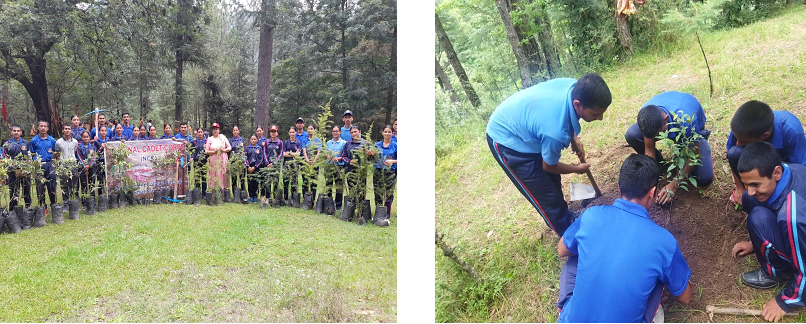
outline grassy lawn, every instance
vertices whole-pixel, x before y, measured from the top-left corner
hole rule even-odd
[[[135,206],[111,211],[56,225],[0,236],[0,322],[39,322],[46,321],[79,322],[94,321],[117,322],[391,322],[397,319],[396,300],[396,216],[389,228],[361,226],[321,214],[287,207],[261,210],[256,205],[225,204],[218,207],[174,205]]]
[[[437,142],[438,150],[450,152],[437,160],[435,185],[436,197],[436,228],[461,257],[473,265],[484,280],[472,280],[436,247],[436,322],[555,322],[558,314],[556,306],[559,272],[563,263],[556,255],[557,237],[511,183],[490,154],[484,135],[485,120],[470,120]],[[610,87],[614,100],[602,122],[583,123],[581,136],[596,179],[603,190],[617,191],[618,168],[626,157],[624,132],[634,122],[638,110],[645,101],[660,92],[673,90],[691,93],[701,101],[706,113],[715,172],[715,184],[691,195],[694,200],[719,206],[718,214],[733,186],[724,154],[730,119],[738,106],[751,99],[763,100],[774,109],[791,111],[802,120],[806,119],[806,7],[797,4],[778,17],[736,29],[702,34],[702,40],[714,77],[714,95],[710,98],[707,71],[694,36],[680,40],[677,44],[655,52],[639,54],[602,75]],[[695,300],[716,305],[757,309],[780,290],[759,291],[747,288],[739,282],[740,271],[721,274],[698,273],[694,270]],[[701,246],[720,255],[719,262],[726,262],[747,271],[758,266],[754,258],[732,259],[728,256],[731,245],[747,237],[742,218],[728,225],[736,235],[723,246]],[[667,312],[667,321],[708,321],[703,309],[676,306]],[[716,291],[708,280],[713,279],[732,282],[736,288],[732,292]],[[724,316],[717,319],[726,322],[763,321],[754,317]],[[563,176],[565,194],[570,181],[588,183],[585,175]],[[570,152],[564,152],[561,162],[578,163]],[[699,242],[681,242],[681,246],[697,246]],[[806,321],[803,315],[786,321]],[[496,108],[493,103],[484,109],[489,112]],[[706,222],[709,215],[701,215]]]

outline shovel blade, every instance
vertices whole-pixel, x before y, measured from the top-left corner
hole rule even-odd
[[[595,188],[594,190],[593,186],[579,183],[571,183],[570,197],[570,201],[575,201],[594,198],[596,197]]]

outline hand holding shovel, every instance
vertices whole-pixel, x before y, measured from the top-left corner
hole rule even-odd
[[[578,183],[571,183],[571,201],[583,200],[581,205],[586,206],[591,200],[602,196],[602,194],[592,175],[592,174],[589,168],[586,172],[592,186]],[[575,138],[571,142],[572,150],[577,153],[580,163],[586,163],[584,151],[582,148],[581,143],[577,143],[577,139]]]

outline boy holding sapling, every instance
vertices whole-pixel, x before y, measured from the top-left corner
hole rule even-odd
[[[803,287],[806,282],[806,271],[803,266],[805,259],[803,254],[806,250],[806,184],[806,166],[794,163],[790,164],[783,163],[774,146],[766,142],[756,142],[745,146],[737,164],[738,175],[746,190],[742,197],[744,210],[748,213],[747,224],[750,240],[737,243],[731,250],[733,257],[747,255],[754,252],[760,266],[758,269],[742,274],[741,279],[744,284],[757,289],[768,289],[784,283],[784,287],[779,294],[765,303],[762,309],[762,317],[769,322],[778,322],[786,312],[806,306]]]
[[[264,158],[263,148],[258,144],[257,137],[254,135],[250,137],[249,146],[244,147],[247,167],[247,173],[251,175],[257,174],[263,166]],[[248,176],[247,183],[250,200],[257,203],[257,197],[258,183],[254,176]]]
[[[31,149],[36,155],[35,159],[41,159],[41,167],[46,181],[44,183],[40,182],[36,182],[39,206],[46,206],[45,199],[45,191],[52,205],[56,203],[56,180],[53,174],[53,152],[56,141],[53,137],[47,134],[49,127],[49,122],[40,120],[37,125],[38,134],[30,140]]]
[[[734,180],[735,188],[731,195],[730,200],[736,204],[742,204],[742,195],[746,190],[739,178],[736,168],[743,149],[746,145],[756,142],[767,142],[773,145],[783,162],[806,165],[806,137],[800,120],[791,112],[779,110],[774,111],[766,104],[760,101],[752,100],[741,105],[734,114],[731,123],[731,131],[727,143],[727,156]]]
[[[682,171],[686,175],[691,175],[695,177],[697,185],[701,187],[708,186],[713,180],[713,163],[710,146],[707,141],[711,131],[705,129],[706,118],[701,105],[697,99],[690,94],[673,91],[669,91],[656,95],[644,104],[639,111],[636,123],[629,127],[625,134],[626,142],[639,154],[644,154],[658,161],[662,160],[661,154],[656,147],[658,134],[672,128],[684,129],[687,134],[698,133],[701,137],[693,149],[694,153],[700,154],[699,165],[691,165],[690,161],[686,163]],[[665,188],[657,193],[656,200],[658,204],[665,205],[671,202],[677,187],[676,180],[672,180]],[[690,123],[678,123],[672,113],[679,119],[688,115],[691,119]],[[668,132],[668,138],[674,140],[678,137],[678,132]]]
[[[8,178],[8,183],[10,187],[11,198],[22,198],[19,200],[24,200],[26,208],[30,208],[32,200],[30,195],[31,189],[30,177],[17,170],[10,170]],[[11,126],[11,139],[5,142],[2,149],[9,159],[13,159],[22,154],[27,155],[29,151],[29,143],[21,137],[22,131],[19,125],[15,124]],[[12,199],[9,206],[10,210],[16,207],[18,199]]]
[[[76,160],[77,150],[79,144],[77,140],[72,137],[72,128],[68,125],[63,125],[63,137],[56,141],[55,146],[55,150],[58,154],[57,159],[68,161]],[[71,176],[63,177],[61,180],[62,195],[63,201],[67,201],[69,197],[77,195],[78,177],[74,172]]]
[[[502,102],[492,114],[486,128],[488,146],[499,165],[522,194],[533,206],[552,230],[561,236],[575,218],[569,210],[561,189],[561,174],[577,173],[582,174],[589,170],[590,165],[586,163],[573,165],[560,162],[561,151],[572,143],[571,148],[582,160],[586,154],[578,135],[581,130],[579,119],[589,122],[601,120],[612,100],[610,91],[606,83],[598,74],[590,73],[577,80],[564,78],[546,81],[513,94]]]
[[[332,139],[328,140],[326,144],[329,151],[329,155],[331,159],[328,163],[328,169],[325,173],[325,180],[328,187],[335,191],[335,209],[340,210],[342,206],[343,196],[343,182],[341,172],[345,164],[341,155],[344,145],[346,145],[346,141],[341,138],[341,130],[338,126],[334,126],[331,131]],[[331,196],[330,191],[326,195]]]

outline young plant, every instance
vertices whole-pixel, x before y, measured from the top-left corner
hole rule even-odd
[[[345,191],[349,191],[348,195],[353,198],[356,204],[356,214],[360,216],[363,206],[359,202],[365,198],[366,194],[366,185],[369,174],[373,173],[374,164],[372,163],[377,157],[378,153],[378,149],[371,144],[371,132],[372,126],[362,135],[361,145],[352,150],[353,158],[351,162],[355,169],[346,175],[346,182]],[[356,184],[356,188],[348,188],[351,182]]]
[[[236,152],[231,150],[229,157],[229,170],[230,174],[234,174],[236,177],[236,184],[237,188],[242,189],[242,180],[241,176],[246,173],[245,150],[241,149]]]
[[[697,182],[696,178],[690,174],[685,174],[684,169],[688,166],[699,166],[701,157],[697,145],[702,136],[696,132],[692,123],[693,117],[685,114],[681,118],[676,114],[672,114],[672,121],[668,123],[667,130],[658,134],[657,139],[661,146],[666,148],[671,154],[671,158],[660,162],[666,167],[665,176],[666,180],[674,183],[674,191],[671,191],[665,187],[663,189],[668,198],[672,198],[675,193],[678,189],[689,190],[689,185],[697,188]],[[671,223],[671,205],[670,207],[669,223]],[[673,138],[669,137],[673,134]]]
[[[71,160],[59,159],[54,161],[54,174],[62,181],[69,181],[70,179],[78,174],[78,170],[80,167],[80,163],[76,160]],[[69,192],[68,194],[70,199],[74,199],[76,194],[75,192]]]

